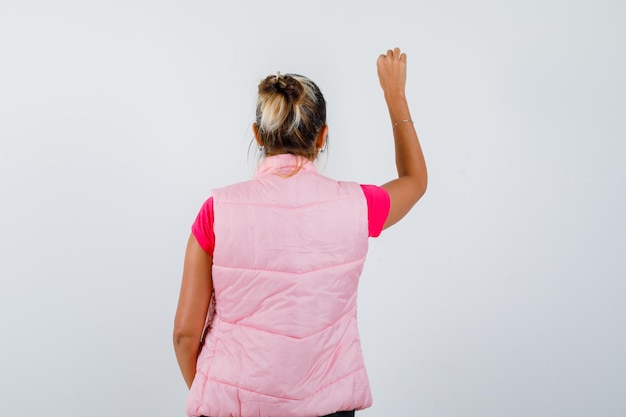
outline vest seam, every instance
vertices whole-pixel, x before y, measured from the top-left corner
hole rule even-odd
[[[238,389],[256,394],[279,399],[298,401],[302,401],[314,396],[323,390],[331,386],[365,368],[365,365],[362,363],[359,367],[349,372],[341,377],[326,385],[317,389],[317,390],[302,398],[286,397],[264,393],[245,388],[228,382],[208,377],[207,376],[207,381],[209,380],[214,382],[232,387]]]
[[[268,203],[260,202],[238,200],[222,199],[222,197],[217,196],[214,193],[213,197],[215,202],[216,196],[217,198],[219,204],[224,204],[254,206],[265,206],[285,208],[291,208],[295,209],[300,208],[311,207],[331,202],[346,200],[353,200],[354,196],[347,196],[325,200],[320,201],[318,200],[309,203],[296,205],[289,205],[272,202],[266,202]],[[363,195],[364,200],[366,195]]]
[[[257,268],[251,268],[230,266],[219,264],[214,263],[213,265],[221,268],[251,271],[257,271],[277,273],[301,275],[316,272],[347,265],[366,261],[366,255],[359,258],[345,262],[331,265],[326,267],[317,269],[313,269],[301,272],[288,272],[284,271],[267,269]]]
[[[321,333],[329,328],[333,326],[345,318],[346,316],[353,315],[354,311],[356,308],[356,303],[350,310],[345,313],[332,323],[317,331],[308,335],[301,337],[292,336],[282,333],[268,330],[254,326],[229,321],[224,319],[220,317],[221,322],[230,324],[234,326],[239,326],[256,330],[275,335],[286,337],[292,339],[299,340],[303,340],[305,339]]]

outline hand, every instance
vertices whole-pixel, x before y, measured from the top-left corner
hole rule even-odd
[[[392,94],[399,94],[404,95],[405,91],[406,77],[406,67],[407,57],[405,53],[402,53],[398,47],[393,50],[388,50],[386,55],[380,55],[377,60],[377,68],[380,84],[385,95]]]

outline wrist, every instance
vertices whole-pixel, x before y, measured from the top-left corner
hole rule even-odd
[[[406,123],[410,123],[412,125],[414,124],[413,120],[409,119],[403,119],[395,122],[392,121],[392,130],[395,130],[397,127]]]
[[[406,95],[404,90],[397,90],[393,91],[385,91],[384,93],[384,97],[387,102],[392,102],[398,100],[406,101]]]

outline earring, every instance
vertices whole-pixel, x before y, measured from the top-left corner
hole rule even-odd
[[[264,151],[264,146],[259,146],[258,151],[259,149],[259,152],[263,153]]]

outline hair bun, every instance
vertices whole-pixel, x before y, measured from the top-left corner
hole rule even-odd
[[[290,75],[282,75],[278,74],[269,76],[263,81],[259,87],[259,93],[277,93],[283,95],[288,101],[295,102],[299,101],[304,91],[304,88],[300,81]]]

